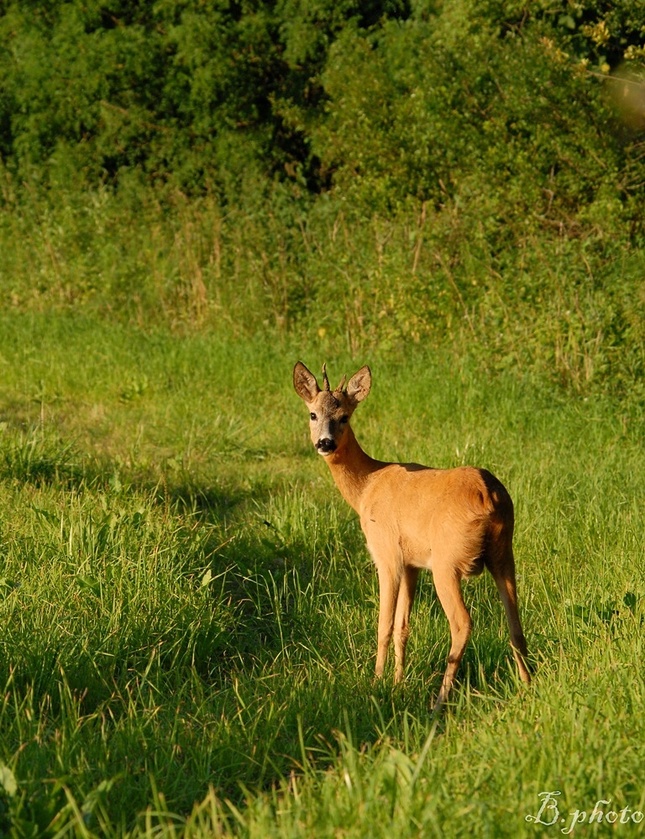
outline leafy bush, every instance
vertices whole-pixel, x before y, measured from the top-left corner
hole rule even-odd
[[[119,185],[135,174],[149,183],[169,181],[192,194],[214,189],[220,197],[235,201],[242,183],[278,178],[313,194],[333,184],[351,199],[361,190],[372,199],[370,210],[401,205],[411,198],[443,205],[447,198],[467,200],[484,186],[504,194],[508,205],[538,213],[555,208],[567,216],[610,184],[623,200],[632,194],[640,177],[619,178],[629,156],[630,140],[617,131],[590,67],[602,71],[627,61],[634,69],[642,65],[640,17],[633,3],[575,3],[563,12],[561,3],[471,2],[441,5],[400,0],[288,2],[275,6],[255,1],[233,6],[184,0],[104,5],[73,0],[43,4],[6,3],[0,15],[0,77],[0,153],[9,170],[30,181],[95,187],[98,181]]]
[[[365,5],[349,0],[339,5],[323,0],[312,6],[294,0],[277,8],[256,0],[237,7],[225,3],[205,4],[190,0],[165,0],[135,4],[116,2],[107,7],[97,2],[72,1],[41,4],[7,3],[0,15],[2,98],[0,102],[0,153],[12,171],[54,183],[95,184],[98,179],[117,184],[134,168],[149,182],[168,179],[193,193],[215,187],[231,198],[251,167],[252,175],[292,177],[316,188],[317,177],[302,130],[288,125],[281,111],[289,105],[315,109],[322,95],[315,76],[324,62],[327,44],[349,18],[370,26],[383,15],[404,13],[405,4],[395,0]]]

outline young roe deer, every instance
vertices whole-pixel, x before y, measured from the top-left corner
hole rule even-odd
[[[447,698],[470,635],[472,623],[462,597],[461,579],[481,574],[485,565],[494,577],[508,619],[513,653],[523,682],[531,683],[526,663],[527,648],[518,612],[513,549],[514,512],[511,497],[501,482],[486,470],[470,467],[438,469],[412,464],[380,462],[367,455],[358,443],[349,422],[356,407],[371,391],[371,371],[366,365],[332,391],[323,365],[323,389],[303,363],[298,361],[293,370],[293,386],[310,411],[310,432],[315,449],[323,456],[343,497],[356,511],[378,574],[380,599],[376,675],[383,674],[390,638],[394,639],[396,683],[403,678],[410,615],[420,568],[432,570],[436,592],[450,625],[451,646],[446,670],[435,706],[437,711]]]

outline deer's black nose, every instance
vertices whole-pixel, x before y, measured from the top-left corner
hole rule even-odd
[[[331,438],[324,437],[326,438],[320,438],[316,444],[316,449],[321,453],[330,453],[336,450],[337,446],[335,441]]]

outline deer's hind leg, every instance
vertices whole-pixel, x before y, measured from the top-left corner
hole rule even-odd
[[[514,557],[512,546],[509,542],[503,542],[491,551],[486,563],[493,576],[506,613],[511,639],[511,647],[518,669],[521,681],[530,685],[531,679],[526,662],[527,654],[527,646],[520,619],[518,605]]]
[[[433,576],[437,595],[450,625],[451,645],[446,669],[439,694],[434,707],[435,712],[439,709],[447,699],[452,686],[471,633],[472,623],[469,613],[464,602],[461,587],[461,575],[454,563],[436,556],[433,561]]]

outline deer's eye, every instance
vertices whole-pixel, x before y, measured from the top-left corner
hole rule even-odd
[[[317,420],[317,415],[313,412],[311,412],[310,415],[310,419],[313,421]]]
[[[341,425],[342,424],[346,424],[347,423],[349,418],[347,415],[343,415],[340,420]]]

